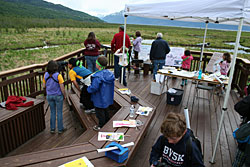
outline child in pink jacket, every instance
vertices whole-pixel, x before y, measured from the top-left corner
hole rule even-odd
[[[231,61],[231,57],[230,53],[226,52],[223,54],[223,60],[219,63],[220,67],[220,69],[221,75],[225,75],[227,76],[230,66]],[[223,86],[219,86],[220,92],[217,94],[222,95],[224,94],[224,89],[223,91],[224,87]]]
[[[222,61],[218,64],[220,65],[220,69],[221,75],[227,75],[227,73],[228,73],[231,61],[231,57],[230,53],[227,52],[223,54],[223,61]]]
[[[185,50],[184,54],[181,58],[183,59],[182,64],[182,69],[185,70],[189,71],[191,66],[191,60],[193,60],[193,56],[191,55],[190,50]],[[182,83],[181,86],[184,86],[184,81],[186,86],[187,82],[187,79],[182,79]]]

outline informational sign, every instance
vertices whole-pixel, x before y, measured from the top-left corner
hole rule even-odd
[[[206,67],[205,71],[214,73],[215,72],[220,71],[220,67],[219,63],[223,60],[222,56],[223,58],[223,53],[215,52],[214,53],[211,58],[209,62]]]
[[[150,59],[149,57],[151,46],[152,45],[141,45],[141,52],[140,50],[138,58],[141,60],[146,61]]]
[[[165,64],[167,66],[181,67],[182,63],[182,58],[181,58],[184,54],[185,49],[184,48],[176,47],[171,47],[170,50],[170,52],[166,55]]]

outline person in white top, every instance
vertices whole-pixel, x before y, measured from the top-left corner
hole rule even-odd
[[[122,51],[123,53],[123,47],[121,47],[121,48],[117,50],[114,54],[114,55],[119,57],[119,63],[118,61],[119,67],[118,75],[121,81],[122,69],[123,67],[123,85],[126,86],[127,86],[126,78],[125,74],[126,76],[126,67],[129,63],[128,49],[125,46],[125,51],[123,55]]]

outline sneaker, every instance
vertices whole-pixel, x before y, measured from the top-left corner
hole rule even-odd
[[[62,131],[58,131],[59,135],[60,134],[66,131],[67,129],[68,128],[64,128]]]
[[[80,108],[83,109],[85,109],[85,106],[82,104],[80,104]]]
[[[120,78],[115,78],[116,81],[120,80],[118,79]]]
[[[101,128],[97,125],[96,125],[92,128],[96,131],[99,131]]]
[[[50,133],[53,134],[55,133],[55,130],[50,130]]]
[[[85,110],[85,113],[88,114],[95,113],[95,108],[91,109]]]

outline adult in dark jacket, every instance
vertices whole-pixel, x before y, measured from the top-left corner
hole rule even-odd
[[[94,130],[98,130],[102,127],[108,122],[109,118],[109,116],[108,107],[113,104],[114,96],[114,81],[115,79],[113,73],[105,68],[107,64],[107,58],[104,56],[99,56],[96,62],[96,66],[99,70],[94,74],[92,75],[91,80],[91,84],[87,89],[88,92],[91,93],[91,99],[95,107],[96,115],[99,121],[99,125],[94,126],[93,128]]]
[[[245,143],[244,148],[244,150],[239,150],[239,148],[238,148],[235,159],[232,166],[235,167],[250,167],[250,133],[250,122],[246,123],[239,128],[236,129],[233,133],[234,138],[236,139],[238,143]]]
[[[99,55],[99,51],[101,47],[101,45],[98,40],[97,40],[95,35],[94,32],[90,32],[88,35],[88,37],[85,41],[84,44],[86,48],[85,53],[84,51],[85,58],[87,62],[88,69],[92,72],[98,71],[97,70],[96,65],[96,61]]]
[[[164,40],[161,38],[163,37],[162,33],[157,33],[157,37],[155,41],[154,40],[151,46],[150,55],[150,59],[153,64],[153,70],[154,78],[155,80],[155,75],[159,69],[162,69],[162,65],[163,66],[165,65],[166,53],[167,55],[170,51],[170,49],[168,43]]]
[[[186,123],[185,118],[183,114],[171,113],[169,113],[166,118],[166,120],[162,123],[161,127],[161,131],[163,135],[159,137],[157,141],[152,148],[152,150],[150,156],[150,160],[149,160],[151,167],[157,166],[160,160],[160,162],[164,163],[169,166],[180,167],[187,167],[188,165],[194,167],[204,167],[204,165],[202,159],[202,155],[195,143],[196,142],[192,142],[192,152],[191,159],[192,157],[192,162],[188,162],[188,157],[186,147],[188,140],[190,140],[190,130],[186,128]]]

